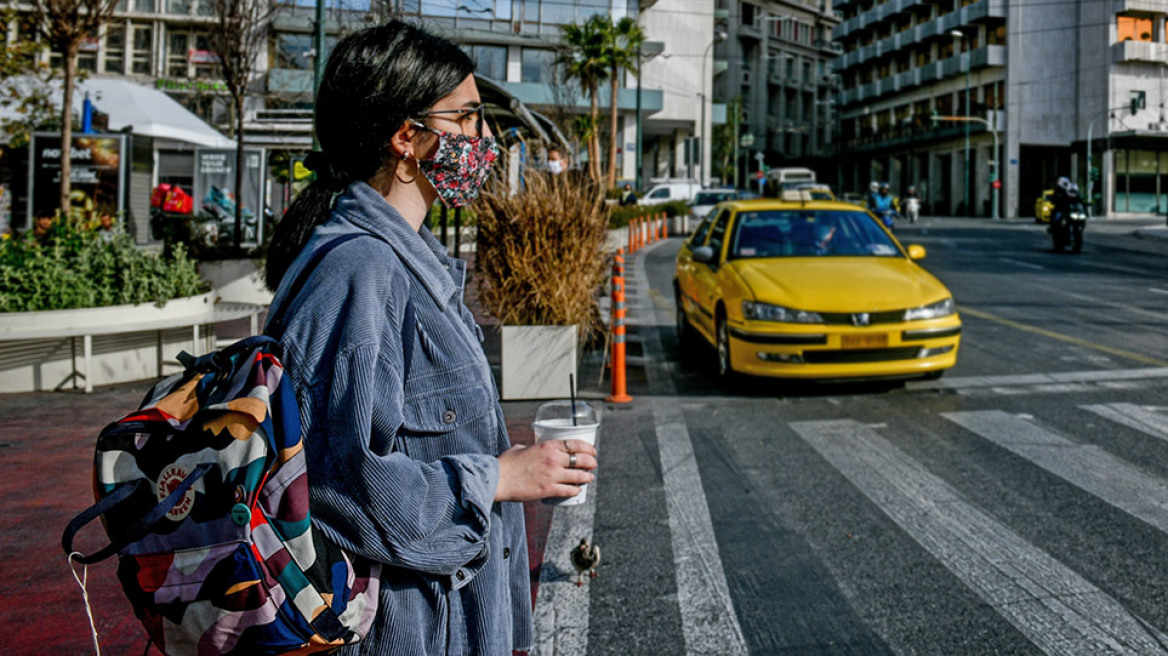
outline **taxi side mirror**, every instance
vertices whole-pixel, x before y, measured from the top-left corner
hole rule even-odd
[[[700,246],[693,249],[691,257],[694,261],[707,264],[711,263],[714,259],[714,251],[711,247],[705,246]]]
[[[923,246],[916,244],[910,244],[907,248],[908,255],[911,260],[920,260],[926,258],[926,250]]]

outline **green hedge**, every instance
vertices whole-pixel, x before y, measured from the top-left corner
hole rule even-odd
[[[97,232],[58,222],[43,239],[38,241],[29,234],[17,238],[0,241],[0,312],[56,310],[152,302],[160,306],[170,299],[192,296],[206,292],[209,287],[198,274],[195,261],[181,248],[173,249],[169,258],[139,249],[128,234],[117,232],[107,241]]]
[[[689,205],[683,201],[672,201],[666,203],[650,205],[616,206],[611,208],[609,227],[614,229],[626,227],[632,219],[653,216],[663,212],[669,217],[685,214],[690,211]]]

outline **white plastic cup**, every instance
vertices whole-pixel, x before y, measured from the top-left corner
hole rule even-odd
[[[591,407],[583,401],[576,401],[574,409],[569,400],[547,402],[539,408],[533,426],[536,441],[553,440],[579,440],[595,445],[599,427],[599,421]],[[571,497],[543,499],[544,504],[560,506],[573,506],[583,504],[586,500],[587,484],[582,484],[578,495]]]

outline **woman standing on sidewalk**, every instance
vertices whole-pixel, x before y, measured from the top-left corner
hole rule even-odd
[[[590,482],[596,462],[591,445],[575,440],[511,447],[478,327],[462,300],[465,267],[421,227],[435,199],[457,208],[476,196],[499,150],[483,118],[471,61],[455,44],[398,21],[354,33],[337,44],[322,78],[315,111],[315,128],[322,149],[309,164],[319,177],[301,194],[275,229],[267,266],[267,282],[277,291],[272,308],[286,306],[283,345],[287,370],[298,393],[314,524],[342,548],[383,564],[378,613],[368,637],[342,653],[381,654],[506,654],[531,647],[533,641],[525,528],[521,501],[576,495],[576,484]],[[314,249],[351,233],[369,237],[348,240],[325,256],[297,298],[287,298],[289,285]]]

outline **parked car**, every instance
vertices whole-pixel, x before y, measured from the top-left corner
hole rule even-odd
[[[845,192],[840,195],[839,200],[843,202],[858,206],[863,208],[867,208],[867,197],[865,194],[854,192]]]
[[[962,324],[950,291],[916,262],[926,255],[921,245],[902,246],[871,214],[851,204],[841,202],[763,200],[723,202],[709,213],[677,255],[674,280],[677,330],[683,344],[703,340],[714,346],[719,374],[730,378],[736,373],[787,378],[834,379],[881,377],[914,377],[937,378],[956,363]]]
[[[1052,199],[1054,192],[1053,190],[1044,190],[1041,196],[1036,200],[1035,207],[1035,217],[1036,223],[1049,223],[1051,218],[1051,213],[1053,209]]]
[[[830,187],[826,184],[813,182],[808,183],[800,183],[794,187],[794,191],[804,191],[809,192],[811,199],[815,200],[832,201],[837,200]]]
[[[691,202],[694,196],[702,187],[696,182],[669,182],[658,184],[650,188],[639,200],[640,205],[654,205],[672,201],[678,201]]]
[[[695,194],[692,204],[690,213],[695,225],[703,219],[714,206],[725,201],[736,200],[739,192],[732,188],[708,188],[700,191]]]

